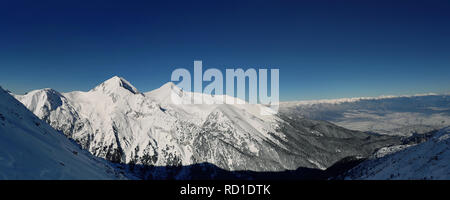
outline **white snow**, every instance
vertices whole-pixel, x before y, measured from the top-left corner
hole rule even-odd
[[[405,149],[409,147],[413,146],[415,145],[394,145],[396,146],[384,147],[382,148],[377,151],[373,156],[373,158],[380,158],[390,154],[392,154]]]
[[[308,160],[308,161],[315,165],[316,167],[317,165],[317,168],[322,170],[326,170],[326,167],[322,166],[319,162],[309,159]]]
[[[209,95],[183,91],[170,81],[159,88],[149,92],[141,93],[125,79],[115,76],[87,92],[77,91],[62,94],[50,89],[36,90],[24,95],[14,95],[19,100],[39,117],[46,120],[54,127],[80,143],[94,155],[104,158],[108,158],[105,148],[122,148],[124,155],[120,158],[120,162],[130,163],[136,157],[159,155],[156,161],[152,165],[165,166],[172,161],[166,159],[175,157],[180,158],[182,165],[194,164],[193,151],[194,138],[211,115],[218,113],[225,116],[218,123],[232,123],[235,131],[224,137],[236,139],[235,145],[248,149],[253,155],[258,155],[262,140],[268,140],[283,146],[269,132],[281,138],[286,138],[283,134],[277,131],[276,122],[282,120],[274,115],[262,115],[262,110],[267,110],[266,106],[249,104],[242,100],[224,95]],[[201,98],[206,104],[190,104],[194,98]],[[226,104],[227,99],[238,104]],[[47,106],[52,101],[58,102],[58,104]]]
[[[425,142],[409,147],[403,147],[390,149],[395,151],[380,157],[373,158],[362,163],[348,172],[346,179],[367,179],[378,180],[393,179],[397,180],[414,179],[450,179],[450,127],[441,130],[432,138]]]
[[[287,167],[286,162],[281,160],[280,151],[289,153],[290,149],[282,144],[289,142],[285,134],[279,131],[279,123],[284,121],[276,115],[261,115],[262,111],[270,112],[266,106],[248,104],[242,100],[224,95],[209,95],[183,91],[174,84],[170,82],[151,92],[140,92],[124,78],[113,77],[87,92],[77,91],[66,93],[60,93],[51,89],[36,90],[24,95],[13,95],[38,117],[77,142],[95,156],[126,163],[149,164],[157,166],[178,165],[186,165],[202,162],[208,162],[228,170],[265,170],[294,169],[293,166]],[[406,112],[396,112],[383,109],[384,104],[378,102],[387,99],[394,101],[394,109],[404,104],[394,96],[375,98],[356,98],[325,101],[282,103],[285,109],[308,109],[309,114],[319,111],[328,114],[342,114],[342,118],[333,118],[331,121],[342,126],[360,130],[394,130],[405,125],[411,126],[434,123],[447,124],[446,96],[439,99],[440,104],[428,106],[434,113]],[[380,149],[367,163],[370,168],[368,173],[358,174],[357,179],[410,178],[448,178],[448,144],[449,134],[443,134],[432,140],[437,144],[423,147],[426,143],[415,146],[393,146]],[[19,155],[3,153],[0,157],[0,167],[13,168]],[[42,177],[57,178],[76,178],[75,175],[53,176],[54,168],[44,168],[33,174],[42,174]],[[326,169],[317,159],[308,159],[310,167]],[[374,100],[375,109],[363,109],[365,100]],[[192,100],[201,98],[206,104],[191,104]],[[310,135],[323,137],[322,133],[311,130]],[[124,154],[112,154],[111,149],[120,149]],[[102,171],[104,166],[114,172],[109,165],[99,161]],[[357,102],[349,107],[328,107],[332,105],[345,105]],[[52,149],[51,145],[35,147],[42,149]],[[443,169],[426,165],[425,160]],[[97,176],[86,175],[81,177],[97,179]],[[91,162],[91,158],[87,156],[82,162]],[[226,104],[227,100],[238,102],[237,104]],[[412,97],[429,97],[429,95],[417,95]],[[436,162],[428,160],[435,157],[438,153]],[[395,159],[385,163],[383,159]],[[338,153],[346,150],[334,149]],[[257,158],[267,162],[256,162]],[[9,122],[21,121],[15,118]],[[51,158],[60,160],[57,155]],[[417,172],[417,176],[411,175],[412,172]],[[116,178],[117,172],[114,176],[104,178]],[[419,159],[414,156],[423,154]],[[76,165],[78,171],[83,169]],[[198,147],[203,154],[199,155]],[[63,154],[67,159],[72,157]],[[432,94],[432,98],[440,98]],[[411,130],[419,130],[416,126]],[[432,149],[429,153],[425,148]],[[0,142],[8,140],[1,138]],[[102,172],[95,172],[101,176]],[[15,116],[9,113],[8,117]],[[68,163],[72,161],[62,160]],[[270,148],[275,147],[276,151]]]
[[[89,152],[82,150],[75,144],[67,139],[64,135],[60,134],[47,124],[39,119],[19,102],[2,89],[0,87],[0,179],[125,179],[128,177],[123,176],[111,165],[107,162],[101,159],[93,157]],[[41,93],[34,97],[44,97]],[[32,102],[37,99],[31,99]]]

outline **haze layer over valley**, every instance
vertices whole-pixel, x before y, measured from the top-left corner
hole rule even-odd
[[[297,116],[302,116],[306,118],[320,120],[325,120],[346,128],[354,130],[373,132],[381,134],[409,136],[415,133],[419,134],[441,129],[450,125],[450,95],[426,94],[421,95],[403,96],[387,96],[376,98],[355,98],[328,100],[306,101],[282,102],[280,106],[280,112],[290,115]]]

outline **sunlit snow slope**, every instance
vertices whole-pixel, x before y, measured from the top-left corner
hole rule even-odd
[[[12,96],[0,87],[0,179],[102,179],[127,179],[121,173],[106,161],[95,157],[85,150],[81,150],[78,146],[63,135],[38,118]]]
[[[386,151],[381,156],[377,156],[362,163],[348,172],[345,177],[347,179],[376,179],[380,180],[393,179],[398,179],[402,180],[407,179],[450,179],[450,128],[445,128],[436,133],[432,138],[427,141],[410,147],[402,148],[396,148],[382,149]]]

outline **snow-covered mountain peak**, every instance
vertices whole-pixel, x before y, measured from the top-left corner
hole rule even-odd
[[[151,91],[152,92],[156,93],[171,94],[173,92],[179,96],[184,92],[182,88],[178,87],[177,85],[172,82],[167,82],[159,88],[155,90]]]
[[[43,116],[43,115],[51,110],[55,110],[57,108],[62,105],[65,98],[62,94],[55,90],[50,88],[44,88],[46,89],[34,90],[24,95],[13,95],[18,99],[26,106],[37,115],[39,116]]]
[[[115,76],[105,81],[93,89],[92,91],[103,91],[109,93],[118,93],[120,91],[124,90],[124,89],[134,94],[139,94],[140,92],[129,82],[123,78],[118,76]]]
[[[43,88],[45,89],[34,90],[27,93],[25,95],[29,96],[32,95],[46,95],[50,97],[59,97],[63,96],[57,91],[51,88]]]
[[[178,86],[175,85],[177,84],[175,84],[172,82],[168,82],[164,84],[159,88],[171,89]]]
[[[191,97],[191,96],[190,92],[186,92],[184,91],[175,84],[172,82],[168,82],[158,88],[149,92],[145,93],[145,95],[162,102],[169,104],[176,103],[172,101],[182,102],[185,101],[190,101]]]

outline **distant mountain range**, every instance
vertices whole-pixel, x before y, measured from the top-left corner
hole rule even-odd
[[[118,163],[128,163],[156,166],[179,166],[207,162],[226,170],[276,171],[292,170],[302,167],[325,169],[342,158],[349,156],[367,156],[376,149],[388,145],[398,143],[399,139],[395,137],[373,135],[345,129],[326,122],[297,118],[288,118],[282,115],[261,115],[261,110],[266,108],[261,105],[239,104],[172,104],[172,93],[180,101],[188,101],[194,94],[181,90],[172,83],[168,83],[151,92],[141,93],[127,81],[119,77],[113,77],[87,92],[60,93],[51,89],[36,90],[24,95],[15,95],[15,97],[40,118],[78,143],[94,155]],[[215,102],[234,97],[202,95],[203,100]]]
[[[224,100],[230,98],[235,101],[243,101],[229,96],[198,94],[184,91],[170,82],[153,91],[142,93],[125,79],[115,76],[87,92],[78,91],[63,93],[50,89],[35,90],[23,95],[17,95],[1,90],[2,97],[0,114],[0,137],[17,137],[16,129],[22,129],[20,139],[8,142],[9,146],[29,152],[22,154],[10,154],[7,146],[0,146],[0,159],[19,160],[25,155],[32,157],[31,149],[53,160],[56,175],[41,174],[48,166],[38,164],[44,162],[35,157],[27,161],[27,166],[36,166],[32,176],[25,174],[15,165],[1,165],[5,170],[0,173],[5,178],[58,179],[90,178],[95,179],[123,178],[164,179],[168,178],[187,179],[198,177],[205,179],[218,178],[220,174],[226,177],[271,177],[322,178],[333,171],[332,175],[359,163],[386,148],[409,147],[421,142],[407,137],[413,133],[424,133],[445,127],[449,122],[450,97],[443,95],[433,95],[327,102],[282,102],[279,114],[261,115],[268,108],[262,105],[240,104],[223,104]],[[27,137],[43,134],[40,126],[45,127],[47,137],[57,137],[60,141],[55,145],[45,139],[47,145],[42,146],[40,141],[30,140],[30,145],[26,146]],[[76,169],[87,173],[66,176],[60,171],[71,162],[92,163]],[[177,104],[172,102],[188,102],[193,98],[201,98],[209,104]],[[207,176],[197,174],[198,170],[208,172]],[[139,173],[132,170],[133,165],[140,169]],[[59,155],[72,160],[59,160]],[[99,170],[96,176],[92,175],[93,170]],[[47,153],[59,151],[62,155]],[[65,150],[52,148],[69,149],[67,154]]]

